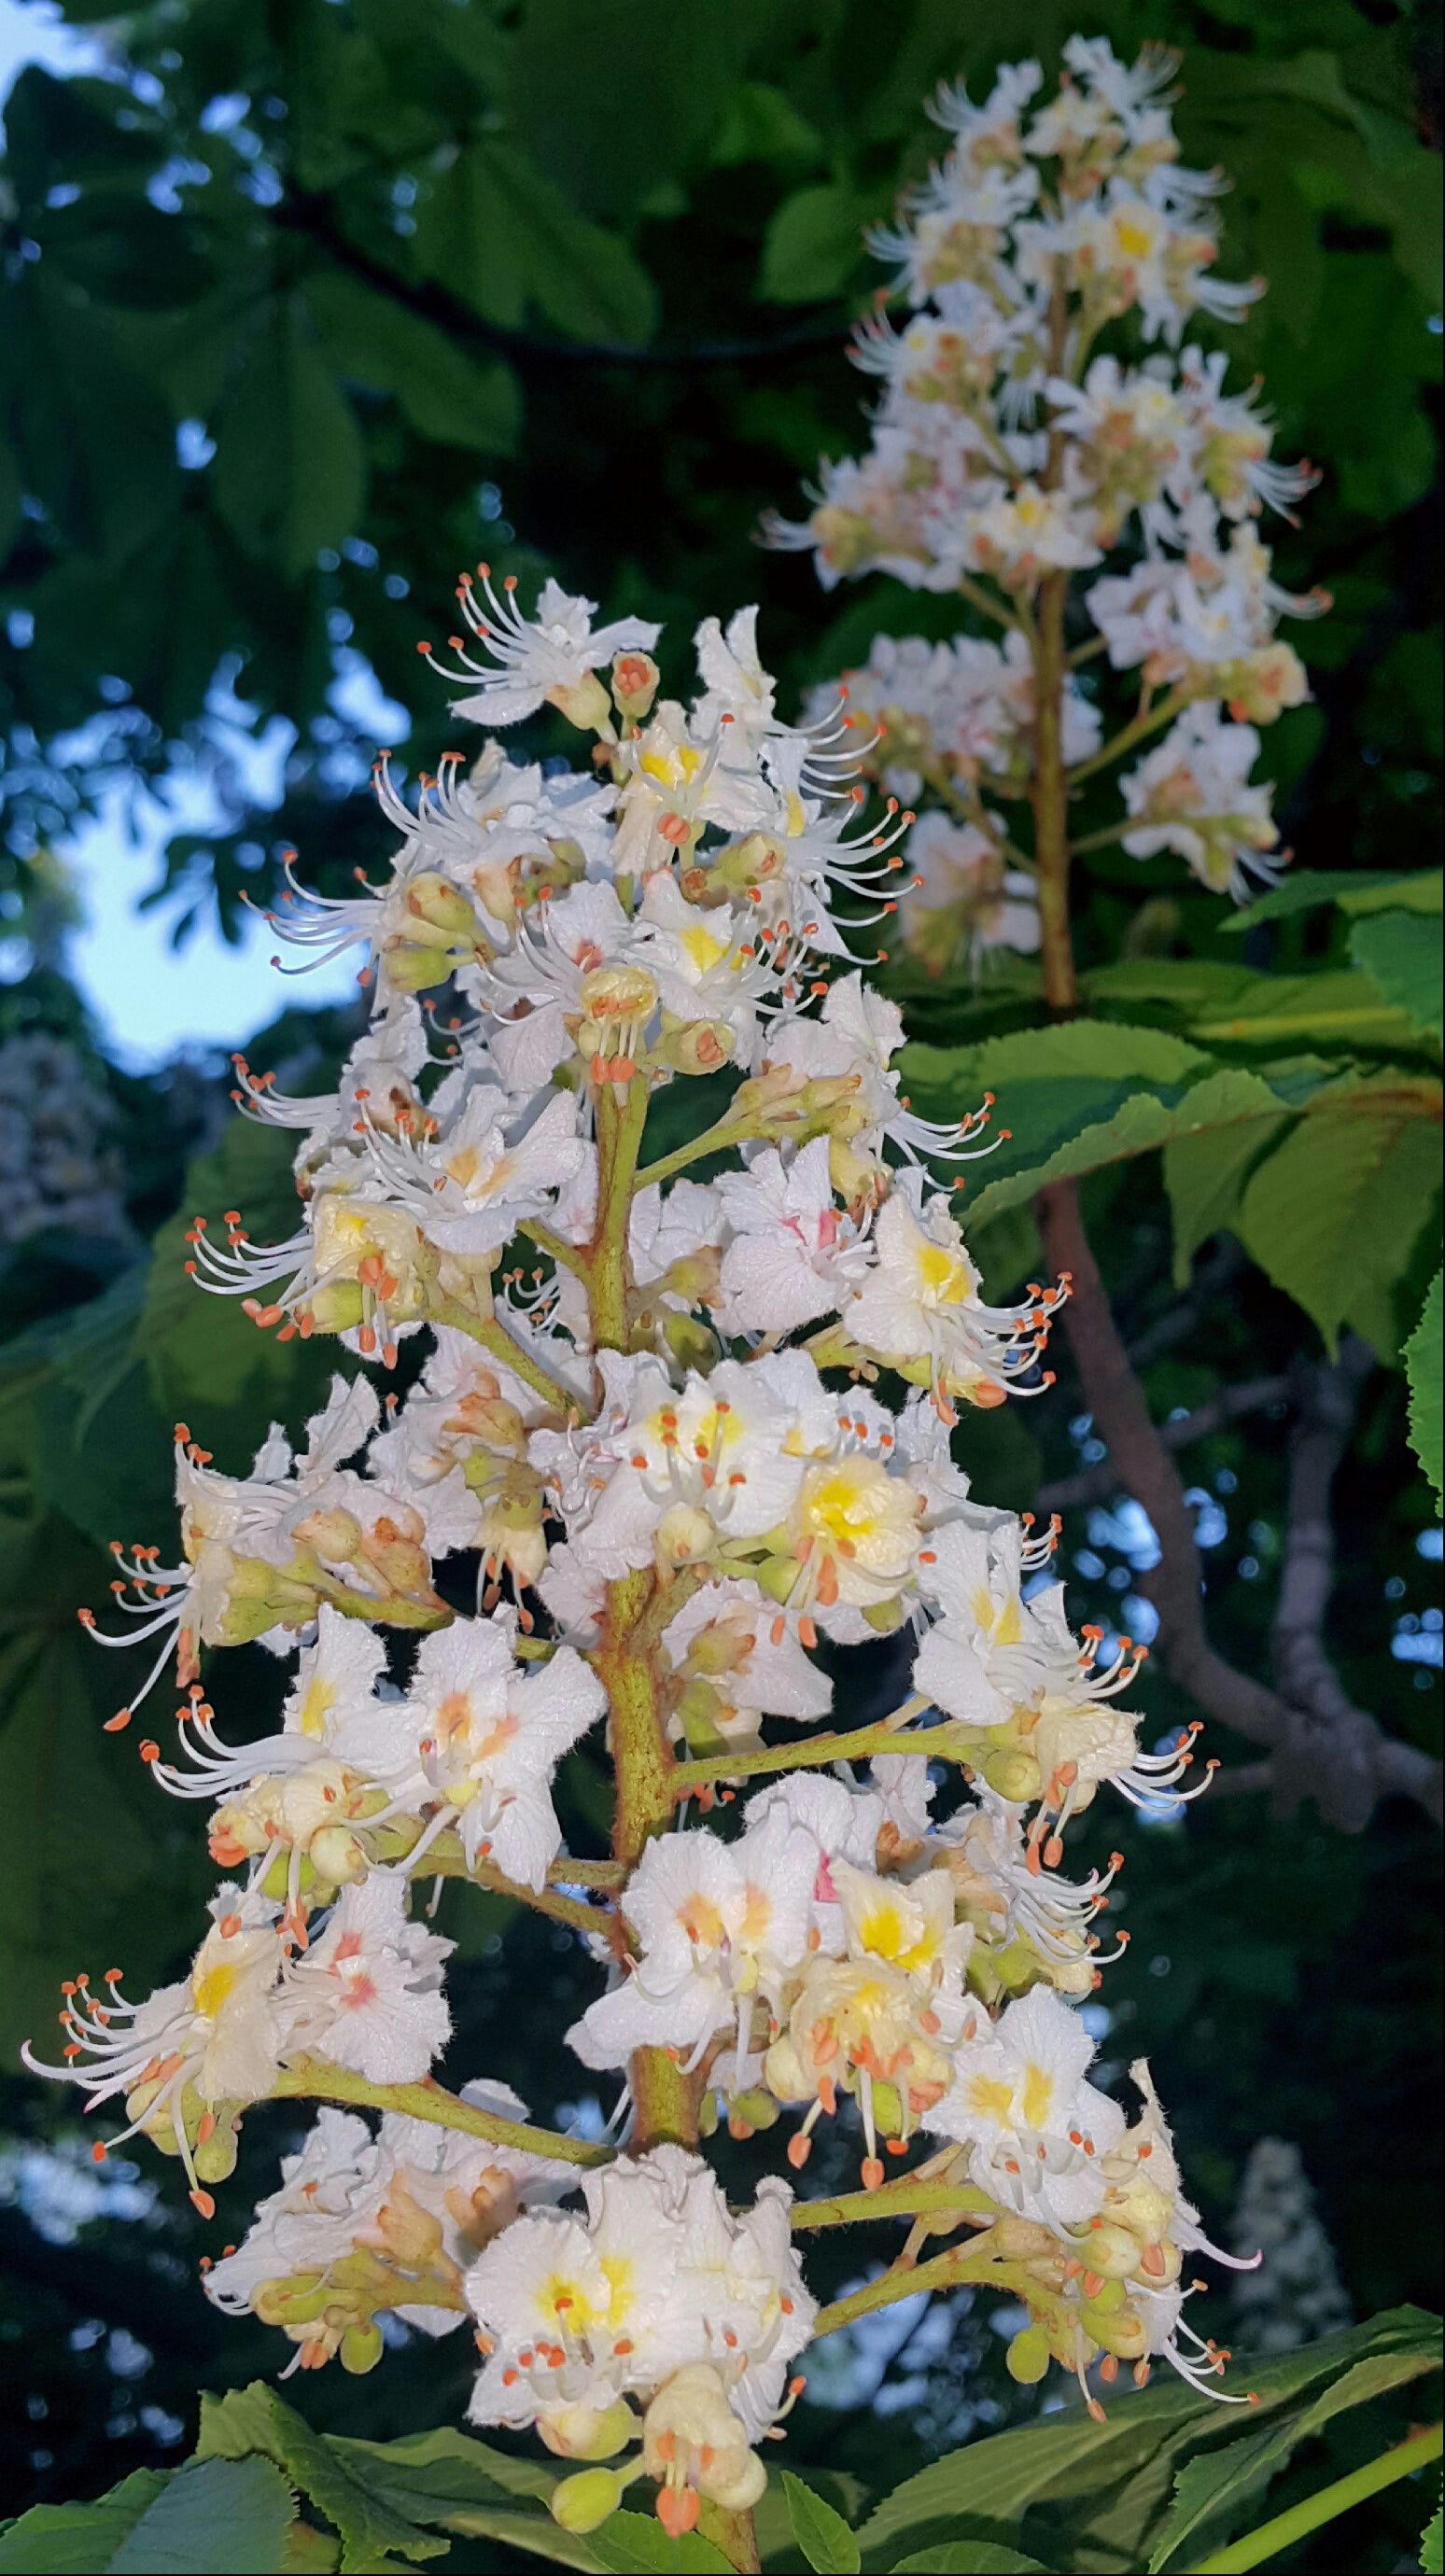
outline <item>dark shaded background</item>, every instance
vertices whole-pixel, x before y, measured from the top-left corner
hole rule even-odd
[[[361,790],[373,748],[332,701],[351,653],[415,713],[409,767],[435,763],[446,707],[413,655],[479,552],[674,626],[759,598],[768,657],[790,687],[837,669],[880,627],[948,632],[948,608],[878,580],[824,599],[805,560],[756,551],[757,517],[863,433],[846,332],[873,283],[857,235],[927,162],[929,86],[1085,29],[1186,47],[1185,155],[1230,165],[1225,272],[1267,271],[1272,294],[1229,344],[1278,408],[1282,448],[1324,468],[1300,533],[1278,529],[1282,577],[1334,591],[1335,616],[1298,632],[1317,702],[1265,738],[1300,864],[1402,871],[1430,859],[1438,831],[1437,16],[1374,0],[1221,0],[1214,9],[801,0],[465,0],[181,0],[124,18],[73,0],[104,54],[95,76],[24,72],[7,105],[0,395],[0,737],[8,817],[0,900],[29,976],[0,990],[0,1039],[49,1031],[74,1050],[126,1220],[47,1224],[7,1250],[0,1737],[6,2049],[48,2027],[56,1978],[122,1947],[133,1985],[177,1971],[210,1880],[194,1813],[158,1802],[125,1746],[100,1736],[114,1669],[82,1651],[72,1611],[104,1585],[103,1541],[170,1529],[168,1425],[198,1416],[220,1464],[241,1465],[274,1410],[296,1424],[327,1371],[317,1353],[281,1352],[178,1280],[179,1210],[243,1203],[255,1233],[287,1228],[284,1152],[228,1119],[222,1054],[141,1079],[107,1065],[64,973],[64,881],[47,856],[118,779],[164,784],[182,746],[231,803],[227,831],[172,840],[167,879],[230,925],[294,839],[311,882],[337,887],[384,844]],[[1249,2144],[1264,2129],[1299,2146],[1357,2314],[1408,2298],[1438,2305],[1436,1839],[1416,1809],[1386,1808],[1355,1838],[1226,1788],[1173,1829],[1093,1815],[1077,1859],[1124,1847],[1131,1956],[1109,1987],[1111,2064],[1148,2050],[1209,2223],[1227,2230]],[[175,2461],[193,2432],[195,2393],[276,2366],[272,2338],[213,2318],[194,2281],[202,2230],[158,2158],[95,2178],[66,2096],[0,2076],[0,2335],[8,2344],[0,2469],[8,2505],[98,2491],[138,2463]],[[1349,1692],[1395,1732],[1438,1744],[1441,1640],[1436,1524],[1405,1444],[1403,1379],[1376,1371],[1337,1495],[1341,1576],[1331,1638]],[[1090,1184],[1092,1229],[1157,1419],[1319,1351],[1311,1327],[1225,1240],[1207,1250],[1186,1300],[1169,1289],[1169,1216],[1152,1162]],[[557,2037],[592,1984],[566,1933],[450,1887],[441,1922],[461,1943],[447,2080],[502,2075],[548,2120],[584,2090]],[[952,2335],[860,2354],[850,2394],[885,2411],[813,2408],[799,2450],[886,2485],[926,2452],[1033,2409],[1001,2371],[1002,2340],[960,2301]],[[1192,1449],[1213,1621],[1237,1663],[1263,1665],[1283,1519],[1280,1413],[1244,1421]],[[300,2392],[315,2423],[376,2435],[458,2415],[470,2373],[465,2337],[395,2353],[363,2383],[329,2373]],[[1051,1400],[970,1424],[967,1462],[981,1491],[1019,1508],[1098,1457],[1065,1367]],[[1100,855],[1080,911],[1084,956],[1115,956],[1152,889],[1156,940],[1238,961],[1213,905],[1157,868]],[[1105,1494],[1069,1518],[1074,1611],[1118,1625],[1141,1560],[1138,1518]],[[216,687],[299,726],[279,816],[249,811],[227,752]],[[294,1089],[316,1087],[350,1035],[346,1013],[290,1011],[252,1050]],[[237,2235],[292,2131],[284,2110],[252,2115],[221,2214]],[[1409,2493],[1335,2536],[1352,2564],[1388,2566],[1418,2527]],[[226,1659],[223,1722],[263,1733],[277,1669],[251,1649]],[[572,1757],[564,1798],[575,1847],[596,1848],[606,1790],[586,1756]],[[1331,935],[1322,914],[1254,936],[1253,963],[1301,964]],[[983,1254],[992,1288],[1028,1273],[1027,1222],[998,1219]],[[809,2263],[824,2296],[867,2257],[829,2238]],[[1158,1736],[1191,1713],[1155,1678],[1143,1695]],[[918,995],[914,1025],[946,1034],[958,997]]]

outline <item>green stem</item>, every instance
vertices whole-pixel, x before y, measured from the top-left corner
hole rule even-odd
[[[461,1330],[510,1369],[549,1405],[574,1415],[580,1410],[578,1396],[516,1342],[495,1315],[484,1319],[458,1301],[448,1299],[438,1304],[429,1314],[429,1321]]]
[[[372,2082],[352,2070],[317,2057],[303,2056],[278,2072],[269,2098],[309,2098],[395,2113],[472,2135],[492,2144],[585,2167],[611,2162],[615,2150],[484,2113],[427,2078],[414,2083],[384,2084]]]
[[[796,2232],[884,2219],[939,2215],[985,2215],[991,2220],[1001,2215],[997,2204],[975,2187],[946,2182],[927,2183],[906,2176],[873,2192],[855,2192],[795,2204],[791,2212],[791,2225]]]
[[[1441,2457],[1444,2426],[1437,2424],[1403,2442],[1370,2463],[1340,2479],[1198,2563],[1198,2576],[1242,2576],[1364,2501]]]
[[[653,1655],[635,1634],[645,1616],[654,1579],[649,1569],[643,1569],[609,1585],[603,1639],[595,1660],[609,1693],[616,1789],[613,1856],[630,1875],[647,1841],[670,1824],[674,1805],[674,1765],[663,1724]],[[663,2138],[693,2145],[697,2136],[694,2088],[665,2048],[638,2048],[631,2061],[630,2082],[636,2108],[635,2146],[642,2148]]]
[[[1137,715],[1094,754],[1069,772],[1069,787],[1073,788],[1123,756],[1138,743],[1173,720],[1191,702],[1185,692],[1172,691],[1156,706]]]
[[[721,1756],[674,1764],[671,1776],[672,1795],[677,1798],[719,1780],[728,1781],[832,1764],[836,1761],[862,1759],[882,1753],[972,1761],[987,1748],[987,1735],[953,1720],[934,1727],[901,1732],[902,1712],[852,1733],[814,1736],[795,1746],[765,1749],[757,1754],[726,1753]]]
[[[761,2564],[753,2514],[750,2510],[733,2511],[704,2498],[701,2504],[698,2530],[701,2537],[712,2541],[740,2576],[759,2576]]]
[[[1020,622],[1017,614],[996,600],[977,582],[967,575],[958,575],[955,585],[958,593],[982,614],[1001,625],[1011,628]]]
[[[1121,840],[1128,831],[1137,827],[1137,818],[1127,816],[1118,822],[1072,841],[1070,853],[1073,857],[1106,847]]]
[[[722,1121],[637,1173],[635,1186],[639,1190],[657,1185],[669,1179],[695,1161],[709,1154],[731,1151],[734,1147],[754,1139],[759,1131],[755,1120]]]
[[[851,2295],[820,2309],[814,2328],[814,2338],[840,2330],[863,2316],[907,2298],[972,2282],[1015,2291],[1032,2308],[1046,2308],[1059,2304],[1025,2264],[999,2261],[982,2242],[952,2248],[922,2264],[905,2267],[896,2266]]]
[[[619,1099],[616,1085],[599,1085],[597,1109],[599,1168],[597,1226],[591,1253],[589,1281],[594,1347],[624,1351],[628,1346],[627,1295],[627,1247],[629,1210],[637,1176],[637,1159],[647,1112],[649,1084],[645,1076],[635,1076]]]
[[[588,1275],[586,1256],[539,1220],[519,1220],[518,1230],[558,1265],[567,1269],[585,1282]]]
[[[609,1584],[601,1639],[593,1659],[608,1692],[615,1780],[613,1859],[629,1875],[648,1839],[672,1822],[672,1763],[659,1696],[655,1646],[646,1622],[656,1583],[651,1568],[643,1568]],[[649,1092],[645,1078],[634,1078],[622,1100],[604,1086],[597,1101],[598,1221],[592,1251],[589,1289],[594,1348],[626,1349],[628,1338],[628,1220],[634,1190],[646,1185],[636,1169]],[[660,2139],[696,2143],[695,2090],[665,2049],[647,2046],[634,2052],[629,2075],[636,2113],[633,2144],[642,2149]]]
[[[445,1831],[425,1850],[416,1873],[421,1880],[437,1877],[466,1881],[516,1901],[550,1918],[587,1932],[608,1931],[609,1909],[596,1907],[546,1884],[540,1891],[514,1881],[481,1857],[469,1865],[457,1833]],[[381,1856],[403,1862],[409,1857],[410,1845],[384,1827],[376,1839]],[[576,1884],[609,1884],[605,1881],[587,1881],[579,1874],[590,1867],[612,1867],[608,1864],[555,1864],[555,1874]]]
[[[421,1603],[402,1595],[365,1596],[335,1579],[324,1578],[313,1583],[317,1593],[342,1616],[427,1631],[443,1628],[451,1624],[455,1614],[442,1602]]]

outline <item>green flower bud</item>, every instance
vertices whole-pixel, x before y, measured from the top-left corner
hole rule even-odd
[[[364,2375],[374,2368],[381,2359],[384,2351],[384,2338],[374,2319],[368,2323],[352,2326],[345,2331],[340,2342],[338,2354],[343,2370],[352,2375]]]
[[[619,2506],[624,2491],[623,2482],[614,2471],[600,2466],[579,2472],[559,2482],[549,2498],[549,2512],[563,2529],[574,2534],[585,2534],[597,2529]]]
[[[1019,2332],[1010,2343],[1005,2356],[1007,2369],[1012,2378],[1021,2385],[1033,2385],[1043,2379],[1050,2365],[1051,2355],[1046,2337],[1039,2327],[1030,2325]]]
[[[1001,1750],[984,1756],[981,1768],[988,1786],[1012,1803],[1023,1803],[1037,1796],[1041,1787],[1038,1760],[1020,1750]]]

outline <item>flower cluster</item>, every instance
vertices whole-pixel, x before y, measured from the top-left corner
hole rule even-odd
[[[0,1045],[0,1173],[5,1185],[0,1213],[0,1244],[14,1247],[43,1228],[64,1228],[83,1236],[126,1239],[129,1232],[122,1191],[122,1159],[111,1133],[116,1122],[110,1105],[91,1080],[75,1047],[41,1030],[7,1037]]]
[[[1160,735],[1123,784],[1126,822],[1095,835],[1141,858],[1172,850],[1209,889],[1244,894],[1250,874],[1269,879],[1277,838],[1268,786],[1249,783],[1263,726],[1308,695],[1303,667],[1275,626],[1329,605],[1279,588],[1255,523],[1264,508],[1288,514],[1315,478],[1272,459],[1273,427],[1251,391],[1226,391],[1226,357],[1187,338],[1198,325],[1236,321],[1264,288],[1220,281],[1212,209],[1223,179],[1182,167],[1171,118],[1173,57],[1155,47],[1127,68],[1101,39],[1068,42],[1062,87],[1043,105],[1038,63],[1006,65],[981,107],[958,85],[942,90],[931,112],[951,138],[946,156],[871,245],[894,273],[854,352],[883,388],[867,455],[826,465],[807,521],[771,523],[773,542],[811,549],[825,586],[876,568],[918,589],[963,596],[999,630],[997,640],[878,637],[866,664],[844,675],[855,723],[873,733],[868,763],[901,796],[934,799],[909,848],[919,879],[903,911],[906,945],[934,973],[959,954],[1039,947],[1033,863],[1014,843],[1010,804],[1054,794],[1059,770],[1085,775]],[[1114,674],[1138,674],[1138,708],[1115,740],[1103,746],[1093,661],[1103,654]]]
[[[1124,1694],[1141,1655],[1070,1630],[1049,1563],[1056,1537],[976,1500],[949,1440],[969,1410],[1034,1393],[1066,1280],[991,1306],[939,1172],[987,1148],[988,1102],[946,1129],[916,1118],[900,1087],[900,1015],[865,984],[850,945],[894,866],[902,817],[871,823],[840,724],[784,725],[748,613],[699,629],[693,702],[663,697],[651,626],[595,627],[591,605],[546,587],[531,618],[484,573],[463,585],[449,671],[469,713],[507,724],[548,704],[595,739],[586,771],[513,765],[494,742],[404,799],[385,761],[377,789],[400,837],[390,878],[336,904],[298,898],[277,917],[303,945],[359,947],[374,1012],[331,1093],[293,1100],[241,1065],[240,1106],[294,1133],[302,1224],[285,1245],[254,1246],[237,1211],[190,1228],[192,1273],[283,1336],[330,1336],[360,1360],[294,1446],[276,1428],[245,1477],[221,1472],[184,1425],[176,1433],[181,1550],[117,1549],[118,1636],[179,1661],[176,1740],[139,1747],[162,1791],[205,1803],[222,1885],[189,1975],[139,2004],[79,1976],[65,1994],[63,2074],[181,2160],[203,2215],[234,2163],[241,2114],[273,2094],[331,2102],[241,2241],[207,2273],[212,2297],[281,2327],[303,2367],[378,2361],[386,2313],[435,2334],[472,2315],[484,2360],[470,2410],[588,2464],[557,2489],[557,2514],[583,2530],[647,2475],[669,2531],[752,2505],[795,2362],[819,2320],[793,2246],[808,2214],[777,2179],[733,2212],[698,2149],[722,2119],[740,2136],[787,2118],[795,2173],[823,2116],[858,2115],[865,2204],[978,2235],[966,2262],[1028,2306],[1038,2347],[1076,2370],[1160,2351],[1189,2372],[1176,2280],[1197,2233],[1151,2093],[1135,2126],[1087,2081],[1092,2045],[1076,2010],[1110,1958],[1093,1929],[1118,1870],[1061,1878],[1064,1829],[1103,1787],[1173,1809],[1192,1750],[1142,1755]],[[447,1943],[408,1913],[412,1882],[450,1877],[502,1889],[575,1932],[599,1984],[569,2039],[582,2064],[624,2078],[608,2144],[549,2136],[493,2086],[441,2087]],[[233,1743],[201,1678],[214,1649],[259,1639],[287,1664],[280,1725]],[[846,1735],[817,1730],[833,1698],[822,1652],[885,1638],[912,1687],[898,1709]],[[556,1766],[605,1720],[617,1815],[606,1860],[566,1852]],[[886,2183],[882,2151],[903,2162],[925,2132],[930,2160]],[[446,985],[457,1008],[439,1025],[422,1006]],[[732,1783],[780,1773],[739,1806]]]

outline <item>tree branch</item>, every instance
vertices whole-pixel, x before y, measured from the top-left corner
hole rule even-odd
[[[1346,1830],[1359,1830],[1381,1796],[1408,1795],[1438,1818],[1441,1805],[1441,1767],[1419,1749],[1386,1737],[1369,1713],[1351,1708],[1341,1690],[1330,1707],[1301,1705],[1228,1663],[1209,1643],[1201,1605],[1203,1573],[1192,1517],[1177,1468],[1149,1414],[1142,1388],[1130,1365],[1084,1228],[1076,1184],[1066,1180],[1041,1191],[1037,1207],[1048,1262],[1073,1274],[1073,1293],[1063,1317],[1088,1407],[1111,1454],[1120,1482],[1147,1512],[1161,1547],[1160,1564],[1141,1578],[1139,1588],[1160,1612],[1159,1653],[1166,1669],[1206,1713],[1276,1756],[1276,1792],[1289,1806],[1312,1794],[1327,1820]],[[1322,1448],[1309,1456],[1310,1485],[1317,1485]],[[1310,1558],[1318,1590],[1318,1544]],[[1292,1598],[1303,1599],[1303,1572]],[[1298,1633],[1292,1609],[1289,1635]]]

